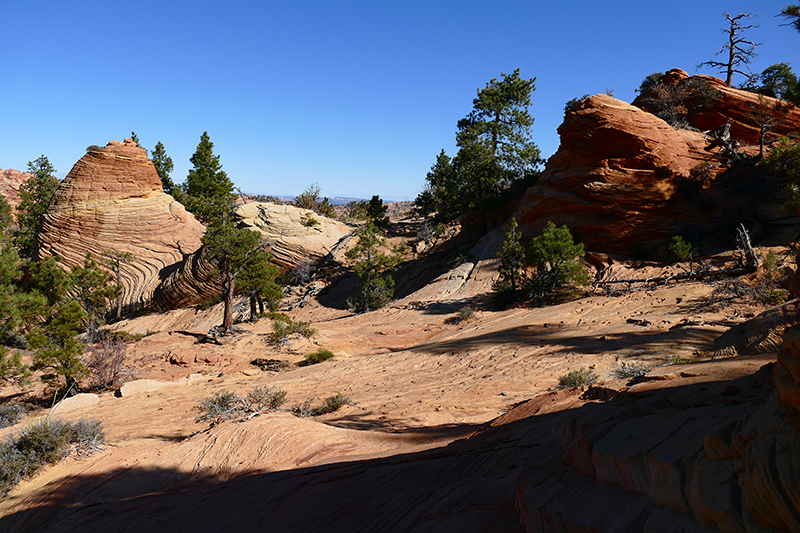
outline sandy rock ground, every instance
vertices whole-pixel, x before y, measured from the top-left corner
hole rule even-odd
[[[209,490],[243,490],[260,475],[272,474],[266,485],[286,499],[304,471],[325,478],[324,465],[343,465],[329,476],[353,476],[353,467],[372,484],[385,466],[442,454],[455,458],[438,473],[445,480],[464,459],[452,450],[465,450],[491,427],[510,423],[502,415],[522,418],[575,409],[593,401],[577,391],[553,392],[559,376],[580,368],[592,368],[610,390],[634,393],[736,379],[752,374],[776,356],[771,355],[713,361],[699,354],[713,352],[713,340],[730,326],[755,315],[760,309],[742,305],[714,308],[707,304],[713,285],[688,281],[608,297],[597,292],[553,307],[494,310],[484,297],[494,272],[490,261],[464,267],[471,272],[456,283],[454,273],[380,310],[361,315],[321,305],[318,300],[289,313],[296,320],[310,320],[317,332],[311,339],[292,338],[281,348],[268,342],[273,323],[267,319],[240,325],[247,330],[219,345],[198,342],[205,332],[220,321],[220,309],[184,309],[130,320],[118,325],[123,330],[150,334],[130,345],[128,355],[137,379],[156,380],[170,385],[121,394],[101,393],[97,402],[60,414],[64,419],[95,418],[102,421],[108,440],[102,453],[86,458],[71,458],[24,482],[0,502],[0,521],[8,531],[47,530],[54,523],[112,529],[111,509],[134,517],[136,503],[148,510],[123,531],[146,527],[143,516],[154,516],[163,527],[177,519],[182,485],[205,482]],[[228,421],[215,426],[195,421],[197,403],[215,393],[232,390],[243,396],[253,387],[267,385],[287,392],[287,410],[261,415],[245,422]],[[499,531],[515,531],[520,527],[506,475],[517,467],[486,463],[479,467],[482,476],[504,483],[503,501],[479,518]],[[296,417],[288,409],[309,400],[316,404],[334,393],[346,394],[352,403],[337,412],[315,417]],[[611,375],[622,361],[654,366],[650,380],[634,385]],[[447,524],[439,520],[459,506],[452,502],[440,512],[426,508],[425,530],[434,530]],[[333,350],[335,358],[314,366],[297,366],[307,354],[320,348]],[[250,362],[257,358],[285,360],[291,367],[277,372],[260,370]],[[661,267],[622,268],[620,276],[650,277],[664,272]],[[476,317],[458,325],[452,320],[459,306],[474,305]],[[47,413],[41,408],[14,427],[0,430],[0,438],[13,434],[33,418]],[[671,356],[698,361],[691,365],[667,365]],[[212,505],[213,496],[203,491],[195,505]],[[366,475],[358,464],[378,465]],[[522,415],[514,407],[528,405]],[[160,494],[167,505],[159,509]],[[215,530],[209,524],[197,530]],[[470,517],[459,512],[459,521]]]

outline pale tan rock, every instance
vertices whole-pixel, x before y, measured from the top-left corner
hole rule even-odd
[[[147,379],[141,379],[128,382],[122,385],[119,392],[121,397],[126,397],[138,394],[156,391],[165,388],[178,386],[177,382],[165,382]]]
[[[65,399],[58,403],[53,410],[53,415],[60,415],[85,409],[85,408],[97,405],[99,402],[99,397],[97,394],[87,393],[81,393]]]
[[[289,270],[302,261],[319,259],[329,253],[341,239],[351,233],[352,228],[342,222],[322,216],[312,211],[288,205],[278,205],[270,203],[250,202],[238,207],[237,214],[243,226],[259,231],[270,242],[270,251],[275,258],[276,263],[282,270]],[[309,226],[307,221],[314,219],[317,223]]]

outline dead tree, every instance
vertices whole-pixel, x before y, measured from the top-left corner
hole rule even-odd
[[[716,55],[727,53],[728,57],[726,62],[714,61],[707,61],[699,64],[697,68],[708,66],[726,73],[725,83],[731,88],[734,72],[750,77],[749,67],[747,72],[740,70],[740,66],[747,67],[753,58],[757,56],[755,48],[761,44],[745,39],[741,34],[746,30],[759,27],[755,25],[745,25],[741,21],[753,18],[753,13],[744,14],[740,12],[737,16],[732,16],[728,13],[722,13],[730,24],[729,28],[723,28],[722,32],[727,34],[728,41]]]

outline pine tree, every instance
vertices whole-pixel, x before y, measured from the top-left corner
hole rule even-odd
[[[513,298],[521,287],[525,277],[524,269],[525,263],[525,254],[523,246],[520,240],[520,236],[517,230],[518,225],[514,217],[511,218],[509,230],[506,235],[506,241],[503,243],[501,251],[497,254],[501,261],[498,270],[500,275],[498,280],[494,283],[493,290],[501,294]]]
[[[255,321],[259,314],[263,314],[268,309],[272,311],[277,310],[278,302],[283,296],[281,288],[275,281],[279,273],[278,268],[272,263],[273,257],[263,246],[259,246],[248,259],[245,268],[241,269],[235,281],[235,293],[247,295],[250,302],[250,320]]]
[[[182,191],[186,194],[186,208],[205,224],[211,224],[214,220],[230,212],[234,204],[236,196],[233,192],[233,184],[222,169],[218,156],[213,154],[213,144],[210,140],[208,133],[204,132],[194,154],[190,159],[193,167],[189,172]]]
[[[0,239],[4,239],[10,229],[13,222],[13,211],[10,205],[2,194],[0,194]]]
[[[479,89],[477,97],[473,101],[473,109],[468,116],[458,122],[457,143],[460,152],[452,160],[442,151],[427,178],[428,186],[416,202],[423,212],[438,211],[439,220],[448,222],[469,209],[478,209],[482,215],[484,232],[488,232],[487,212],[490,200],[499,196],[500,192],[513,182],[533,175],[541,161],[540,152],[529,136],[534,120],[528,112],[532,93],[535,89],[535,79],[522,79],[518,68],[511,75],[502,73],[503,80],[492,79],[483,89]]]
[[[163,190],[167,194],[171,195],[178,201],[182,203],[183,191],[175,185],[170,175],[174,168],[173,160],[166,153],[164,145],[159,140],[151,154],[151,159],[161,180]]]
[[[741,35],[745,30],[759,27],[755,25],[746,25],[741,22],[755,17],[752,13],[744,14],[740,12],[736,16],[732,16],[728,13],[722,13],[729,23],[729,28],[722,30],[728,37],[728,41],[716,55],[727,54],[727,58],[725,62],[713,61],[707,61],[700,64],[696,68],[708,66],[726,73],[725,83],[732,88],[733,74],[738,73],[750,77],[748,65],[756,55],[755,48],[761,44],[746,39]],[[748,71],[740,70],[747,67]]]
[[[45,370],[41,380],[61,390],[63,377],[65,389],[72,390],[77,386],[78,381],[86,375],[88,371],[81,361],[80,357],[83,353],[84,349],[78,335],[83,331],[86,314],[77,300],[69,300],[58,307],[46,324],[27,333],[28,347],[35,351],[32,370]]]
[[[131,133],[131,140],[135,143],[137,147],[142,147],[139,140],[138,136],[133,130]]]
[[[527,285],[533,298],[542,303],[553,299],[556,294],[567,286],[573,284],[585,285],[588,281],[588,276],[578,259],[584,255],[584,247],[582,243],[575,244],[569,228],[565,225],[559,228],[550,220],[544,229],[542,234],[532,239],[528,256],[530,263],[536,267],[536,274]]]
[[[210,140],[208,134],[204,131],[195,153],[190,160],[193,165],[183,186],[187,208],[207,226],[207,230],[202,239],[204,257],[214,265],[222,283],[224,308],[223,321],[221,328],[223,334],[233,333],[233,300],[236,293],[236,282],[239,275],[246,269],[267,272],[260,266],[254,266],[257,260],[265,259],[263,252],[266,246],[260,234],[254,231],[237,227],[237,220],[234,214],[236,197],[233,184],[222,169],[218,156],[213,154],[213,145]]]
[[[221,328],[223,335],[233,333],[233,312],[234,296],[237,292],[237,280],[244,271],[251,271],[246,279],[246,287],[255,291],[272,289],[269,285],[270,278],[274,282],[275,272],[264,265],[272,257],[265,253],[266,244],[259,232],[242,228],[237,228],[231,216],[224,216],[216,219],[208,228],[202,239],[204,246],[204,257],[216,266],[216,271],[222,283],[224,308],[223,321]],[[267,277],[259,280],[255,277],[260,273]],[[240,285],[240,293],[246,288]]]
[[[122,291],[122,286],[116,283],[113,274],[101,268],[90,252],[85,257],[83,266],[73,268],[70,276],[74,287],[72,292],[76,293],[77,300],[84,311],[89,342],[94,343],[99,334],[99,329],[106,321],[106,313],[110,307],[110,303],[118,298]]]
[[[378,195],[374,195],[367,204],[366,209],[366,214],[369,221],[376,226],[380,228],[385,228],[390,225],[390,221],[387,215],[387,207]]]
[[[52,307],[66,298],[66,296],[73,287],[73,282],[69,274],[62,269],[57,263],[63,260],[59,255],[42,260],[36,261],[30,264],[28,268],[28,272],[23,284],[23,287],[26,292],[36,292],[42,295],[46,299],[49,306]]]
[[[788,24],[798,31],[800,32],[800,4],[790,4],[784,7],[779,15],[790,20]]]
[[[0,343],[9,343],[18,344],[16,335],[25,327],[29,327],[47,315],[47,307],[46,299],[37,292],[23,292],[18,290],[17,283],[22,276],[21,263],[20,257],[11,243],[7,241],[0,243]]]
[[[103,253],[103,259],[104,263],[112,272],[116,280],[116,284],[119,288],[118,294],[116,298],[116,320],[120,320],[122,316],[122,299],[124,294],[122,282],[122,264],[126,264],[132,262],[134,258],[133,254],[129,252],[121,252],[113,250],[105,250]]]
[[[355,261],[352,267],[353,271],[359,276],[359,296],[348,301],[349,306],[356,312],[366,312],[383,307],[393,298],[395,282],[389,274],[400,262],[402,257],[399,250],[395,249],[391,255],[386,253],[380,249],[386,246],[386,242],[379,229],[373,224],[369,222],[354,232],[358,239],[358,243],[352,248],[346,252],[346,258]]]
[[[21,185],[19,194],[21,201],[17,209],[17,220],[19,228],[15,234],[14,239],[20,254],[26,258],[32,258],[36,251],[36,236],[41,227],[43,217],[59,184],[58,180],[54,177],[55,170],[46,156],[42,155],[34,161],[28,163],[28,171],[34,175]]]
[[[19,352],[13,354],[3,346],[0,346],[0,388],[7,384],[13,384],[17,386],[24,386],[28,383],[31,372],[29,367],[22,363],[21,356]]]

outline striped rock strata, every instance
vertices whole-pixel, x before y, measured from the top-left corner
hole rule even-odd
[[[258,231],[270,242],[270,250],[275,259],[276,264],[283,270],[289,270],[302,261],[319,259],[331,252],[342,239],[351,233],[352,228],[343,223],[317,214],[312,211],[287,205],[277,205],[270,203],[252,202],[238,207],[237,215],[242,226]]]
[[[145,150],[126,138],[124,143],[112,141],[105,147],[89,151],[78,161],[58,188],[44,219],[38,242],[39,257],[60,256],[64,267],[71,268],[82,264],[88,251],[98,258],[107,250],[132,253],[133,259],[120,267],[124,286],[123,307],[126,311],[148,306],[152,303],[153,294],[160,282],[162,270],[177,263],[200,248],[205,227],[170,196],[164,193],[157,173]]]
[[[12,208],[16,208],[20,204],[19,191],[20,185],[25,181],[33,176],[29,173],[24,173],[18,170],[10,169],[0,169],[0,195],[4,196],[6,200]]]

